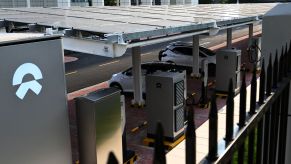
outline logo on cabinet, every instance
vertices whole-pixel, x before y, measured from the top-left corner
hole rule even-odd
[[[28,92],[30,90],[36,94],[38,96],[42,89],[42,86],[37,80],[43,79],[42,73],[38,66],[32,63],[24,63],[17,68],[13,76],[13,80],[12,85],[15,86],[19,86],[16,92],[16,96],[20,99],[23,100],[26,95]],[[23,82],[23,78],[28,74],[32,75],[34,79],[34,80]]]

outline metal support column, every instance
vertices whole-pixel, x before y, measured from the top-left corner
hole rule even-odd
[[[192,51],[193,59],[192,72],[191,76],[198,77],[200,76],[199,71],[199,35],[195,35],[194,37],[193,35],[193,53]]]
[[[141,68],[141,48],[139,47],[133,47],[132,50],[132,62],[133,68],[132,66],[133,76],[134,96],[134,99],[132,100],[132,104],[137,104],[135,105],[142,106],[144,103],[144,101],[142,97],[142,85]]]
[[[228,28],[227,31],[227,49],[231,49],[232,45],[232,28]]]
[[[30,1],[32,0],[26,0],[26,5],[29,9],[31,6],[31,2]]]
[[[249,40],[248,41],[250,46],[251,42],[251,41],[253,37],[253,24],[249,24],[249,39],[248,37]]]
[[[56,1],[58,2],[58,7],[62,8],[66,8],[71,7],[71,1],[69,0],[60,0]],[[51,6],[50,5],[50,7],[51,7]]]

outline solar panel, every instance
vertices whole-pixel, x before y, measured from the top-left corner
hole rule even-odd
[[[0,19],[4,19],[12,22],[33,23],[40,25],[73,29],[77,30],[95,32],[101,34],[122,34],[124,40],[129,40],[150,37],[155,37],[163,35],[168,35],[203,30],[213,27],[215,21],[219,26],[227,26],[233,24],[245,23],[245,22],[254,20],[256,17],[260,17],[277,4],[275,3],[258,4],[212,4],[165,6],[112,6],[90,7],[73,7],[68,9],[54,8],[22,8],[0,9]]]

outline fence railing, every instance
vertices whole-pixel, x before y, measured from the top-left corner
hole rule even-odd
[[[285,158],[288,110],[289,100],[289,92],[291,76],[287,73],[291,71],[291,40],[289,50],[287,44],[282,48],[280,58],[277,51],[273,62],[271,53],[268,62],[267,71],[265,71],[265,61],[263,60],[260,74],[259,87],[259,93],[257,96],[257,70],[255,67],[252,73],[250,100],[250,106],[247,108],[247,94],[245,72],[243,74],[239,97],[240,95],[238,131],[234,134],[234,91],[231,79],[230,81],[226,106],[226,115],[225,148],[218,147],[218,112],[216,104],[216,98],[214,94],[211,99],[211,105],[209,115],[209,150],[208,154],[202,163],[232,163],[235,152],[237,151],[237,163],[241,164],[245,162],[249,163],[266,164],[285,164]],[[186,101],[188,116],[188,123],[185,136],[186,140],[185,151],[186,164],[191,164],[196,163],[196,142],[195,127],[193,119],[193,104]],[[153,159],[153,164],[166,164],[165,149],[163,142],[163,130],[162,125],[158,122],[154,150],[155,151]],[[109,164],[117,163],[112,153],[107,160]],[[244,160],[246,155],[248,156],[247,161]],[[258,102],[256,101],[258,95]],[[219,150],[217,149],[223,149],[223,151]],[[217,152],[224,152],[219,154]],[[247,138],[248,141],[246,146]]]

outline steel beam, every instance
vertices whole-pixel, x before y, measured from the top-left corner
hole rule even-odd
[[[227,31],[227,48],[230,49],[231,49],[232,45],[232,28],[228,28]]]
[[[134,99],[132,100],[132,104],[135,105],[142,106],[144,103],[144,101],[142,97],[142,85],[141,68],[141,47],[133,47],[132,50],[132,62],[133,68],[132,66],[133,77],[134,95]]]
[[[191,76],[198,77],[200,76],[199,69],[199,35],[194,35],[193,38],[193,53],[192,51],[193,59],[192,72]]]
[[[108,57],[119,57],[123,55],[127,49],[125,45],[116,44],[99,41],[95,41],[91,39],[87,39],[68,37],[63,37],[63,43],[64,49],[73,51],[86,53],[96,55]]]

